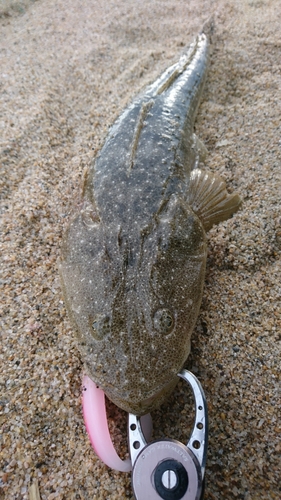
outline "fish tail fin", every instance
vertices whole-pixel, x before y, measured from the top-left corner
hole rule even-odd
[[[200,34],[204,34],[209,38],[211,38],[212,34],[213,34],[215,29],[215,25],[214,14],[212,14],[204,23],[202,29],[201,28]]]

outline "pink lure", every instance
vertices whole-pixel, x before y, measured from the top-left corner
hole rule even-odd
[[[125,460],[121,460],[116,451],[113,445],[108,428],[105,404],[105,396],[103,391],[97,387],[93,381],[88,376],[84,375],[82,385],[83,383],[83,400],[82,402],[84,419],[88,435],[91,443],[96,453],[105,464],[111,468],[123,472],[130,472],[132,469],[132,464],[130,459]]]

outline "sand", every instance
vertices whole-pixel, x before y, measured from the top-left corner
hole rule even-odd
[[[259,500],[280,498],[280,263],[281,231],[280,199],[281,117],[280,30],[281,6],[280,0],[228,0],[154,1],[110,0],[106,2],[59,0],[6,2],[0,2],[1,111],[0,119],[1,163],[1,304],[1,341],[0,406],[1,440],[0,499],[28,500],[30,484],[38,485],[41,500],[66,499],[106,499],[133,498],[129,475],[110,470],[96,457],[87,438],[81,412],[81,378],[83,367],[63,303],[57,269],[62,234],[70,213],[79,201],[83,175],[102,144],[110,125],[135,94],[178,58],[211,14],[215,15],[215,30],[209,74],[195,129],[210,151],[206,166],[224,177],[230,191],[238,191],[243,199],[243,207],[233,218],[210,231],[207,275],[201,311],[193,336],[192,353],[185,365],[199,377],[205,390],[209,408],[209,447],[206,476],[206,500],[229,499]],[[165,436],[186,441],[192,421],[192,400],[185,386],[180,383],[172,398],[153,415],[154,437]],[[108,418],[112,435],[120,454],[126,455],[126,414],[108,403]]]

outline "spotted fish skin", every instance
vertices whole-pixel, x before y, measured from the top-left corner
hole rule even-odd
[[[71,220],[63,238],[60,271],[64,296],[70,317],[77,334],[79,348],[88,374],[105,392],[111,400],[126,411],[140,415],[145,414],[161,404],[174,388],[178,380],[177,375],[190,353],[190,338],[200,309],[206,264],[206,232],[213,224],[225,219],[237,210],[241,200],[238,195],[228,195],[221,179],[199,168],[199,163],[204,159],[205,149],[193,132],[194,122],[206,75],[209,45],[205,34],[200,34],[180,61],[166,70],[160,77],[132,102],[112,126],[104,145],[90,170],[84,185],[82,206]]]

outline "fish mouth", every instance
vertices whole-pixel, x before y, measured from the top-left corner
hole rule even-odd
[[[117,406],[129,413],[134,414],[138,416],[142,416],[152,411],[160,406],[169,396],[173,391],[179,380],[179,378],[176,374],[169,382],[155,389],[152,394],[147,397],[142,398],[138,399],[135,393],[130,392],[126,397],[120,393],[116,392],[116,388],[112,386],[103,389],[107,397]]]

